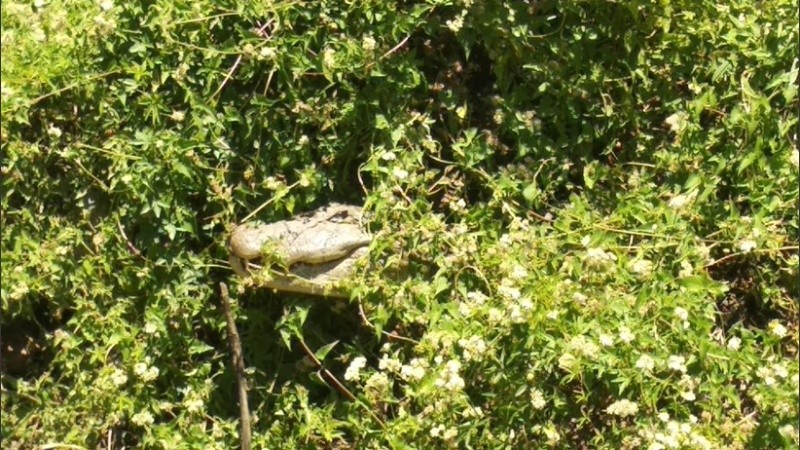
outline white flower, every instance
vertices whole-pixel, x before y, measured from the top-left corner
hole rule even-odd
[[[675,315],[681,320],[686,321],[688,318],[688,311],[684,308],[680,307],[676,307],[674,311]]]
[[[582,354],[588,357],[595,357],[599,352],[599,348],[589,339],[584,336],[580,335],[572,338],[569,343],[570,347],[577,352]]]
[[[100,6],[103,11],[108,11],[114,8],[114,2],[110,0],[105,0],[100,3]]]
[[[259,51],[258,57],[262,60],[271,60],[275,57],[277,52],[274,48],[267,46],[263,46]]]
[[[638,404],[630,401],[626,399],[622,399],[615,402],[610,405],[605,409],[608,414],[624,417],[633,415],[638,412]]]
[[[686,390],[688,391],[684,391],[680,394],[683,399],[687,401],[693,401],[697,398],[696,397],[695,393],[691,390]]]
[[[437,437],[441,435],[444,430],[444,426],[442,425],[437,425],[431,429],[429,433],[431,437]]]
[[[688,117],[686,113],[682,112],[677,112],[665,118],[665,123],[670,129],[672,131],[677,133],[678,132],[685,127],[686,123]]]
[[[625,326],[621,326],[619,330],[619,336],[620,340],[626,343],[628,343],[632,342],[635,338],[635,337],[629,328]]]
[[[376,43],[375,39],[370,36],[366,36],[362,38],[362,47],[365,51],[369,52],[373,51],[376,47]]]
[[[392,171],[393,176],[399,180],[403,180],[407,178],[409,174],[409,172],[401,168],[394,167]]]
[[[471,303],[467,302],[459,302],[458,309],[460,314],[465,317],[471,317],[475,310],[475,306]]]
[[[131,417],[131,421],[136,425],[141,426],[148,426],[154,424],[154,418],[150,412],[143,411],[138,413]]]
[[[2,97],[2,99],[6,99],[13,95],[15,91],[12,88],[8,87],[3,83],[4,84],[0,84],[0,97]]]
[[[202,399],[196,396],[192,396],[192,397],[184,401],[184,405],[187,410],[192,413],[201,411],[204,407],[204,403]]]
[[[785,438],[790,440],[797,441],[798,439],[798,433],[796,428],[791,424],[787,424],[780,427],[779,430],[779,434]]]
[[[151,322],[147,322],[149,323],[146,323],[143,329],[143,331],[147,334],[151,334],[151,335],[155,334],[158,330],[157,325]]]
[[[51,125],[47,130],[48,135],[53,138],[56,139],[60,138],[62,135],[62,131],[60,128]]]
[[[385,161],[392,161],[396,159],[396,155],[392,152],[391,151],[387,151],[387,152],[382,153],[380,157]]]
[[[360,356],[353,359],[344,374],[344,379],[349,381],[358,378],[360,374],[360,370],[366,366],[366,357]]]
[[[741,344],[741,339],[738,337],[734,336],[728,340],[727,347],[728,349],[733,350],[735,351],[739,349]]]
[[[505,317],[502,311],[497,308],[490,308],[488,312],[488,316],[487,320],[489,324],[494,325],[501,323]]]
[[[155,367],[150,367],[145,363],[138,363],[134,365],[134,372],[138,377],[147,382],[155,380],[157,378],[159,373],[159,369]]]
[[[655,366],[655,361],[649,355],[643,354],[638,359],[635,364],[635,367],[644,371],[649,372],[653,370]]]
[[[547,312],[546,317],[548,320],[552,320],[553,321],[557,319],[560,314],[560,312],[558,309],[554,309]]]
[[[523,267],[519,265],[515,265],[513,269],[512,270],[511,277],[515,279],[522,279],[528,276],[528,274],[527,270]]]
[[[122,369],[117,369],[119,368],[115,369],[111,376],[111,379],[114,384],[119,387],[127,383],[128,378],[124,371],[120,370]]]
[[[332,68],[335,64],[335,52],[333,49],[329,48],[323,52],[323,65],[327,68]]]
[[[669,200],[668,205],[670,208],[678,210],[682,209],[693,201],[696,195],[696,192],[692,192],[687,194],[680,194],[673,197]]]
[[[526,318],[519,306],[515,304],[510,306],[508,314],[509,319],[512,323],[519,324],[525,322]]]
[[[34,6],[38,9],[39,9],[46,5],[46,2],[43,0],[35,0],[34,2]]]
[[[638,258],[633,260],[629,263],[629,267],[632,272],[644,276],[649,275],[652,271],[652,262],[646,259],[640,259]]]
[[[493,120],[496,125],[500,125],[503,123],[504,119],[504,112],[500,109],[498,109],[494,111]]]
[[[463,350],[464,358],[468,361],[474,361],[478,360],[486,353],[487,347],[484,340],[478,336],[473,336],[468,339],[462,339],[458,341]]]
[[[440,388],[444,388],[451,391],[457,391],[463,389],[465,385],[464,379],[460,377],[459,372],[461,365],[460,361],[450,360],[445,365],[438,378],[435,380],[434,385]]]
[[[38,41],[36,42],[41,42],[45,41],[47,36],[43,30],[37,26],[36,27],[35,26],[31,32],[31,33],[33,40]]]
[[[585,304],[588,299],[588,297],[582,293],[578,292],[577,292],[573,294],[572,299],[575,302],[581,305]]]
[[[603,249],[594,247],[589,247],[591,248],[587,248],[586,253],[585,260],[588,264],[597,266],[602,265],[616,261],[616,257],[614,254],[606,252]]]
[[[185,117],[185,113],[183,111],[175,110],[171,113],[171,119],[176,122],[181,122],[183,121]]]
[[[693,266],[687,261],[685,260],[680,263],[681,268],[678,275],[681,278],[685,278],[690,276],[693,274],[694,270]]]
[[[498,294],[503,297],[507,299],[513,300],[517,300],[521,297],[521,293],[519,289],[505,285],[501,285],[497,290]]]
[[[365,390],[368,397],[369,398],[374,401],[378,399],[389,390],[391,383],[388,377],[385,373],[378,372],[371,375],[365,384]]]
[[[604,333],[600,335],[598,339],[601,345],[608,347],[612,346],[614,343],[614,337],[611,335]]]
[[[546,443],[552,447],[560,441],[560,435],[553,425],[549,425],[543,429],[546,439]]]
[[[774,364],[772,368],[773,373],[779,378],[783,379],[787,378],[789,374],[787,369],[785,365],[781,364]]]
[[[408,365],[403,365],[401,369],[401,376],[406,379],[417,380],[422,379],[425,375],[426,370],[427,366],[427,362],[423,360],[418,358],[413,358]]]
[[[685,365],[685,359],[683,356],[679,356],[673,355],[668,358],[667,365],[670,369],[684,373],[685,373],[687,369]]]
[[[666,412],[660,412],[658,415],[659,420],[660,420],[663,422],[668,422],[670,419],[670,417],[668,413]]]
[[[800,167],[800,151],[797,150],[799,149],[794,149],[791,154],[790,157],[790,161],[792,165],[796,168]]]
[[[577,360],[574,355],[569,353],[565,353],[559,358],[558,363],[560,368],[567,370],[571,369],[575,364]]]
[[[777,337],[782,338],[786,336],[788,331],[785,326],[776,320],[774,320],[769,323],[768,327],[771,332]]]
[[[771,369],[765,366],[760,366],[756,371],[756,375],[763,380],[765,385],[770,386],[775,384],[776,380],[773,375],[773,373]]]
[[[739,249],[743,252],[748,253],[755,249],[757,247],[757,243],[753,240],[748,238],[740,241],[738,245]]]
[[[450,209],[454,211],[463,211],[467,206],[467,201],[462,198],[459,198],[457,202],[453,203],[454,202],[450,202]]]
[[[532,389],[530,394],[532,407],[537,410],[543,409],[546,405],[546,402],[541,391],[537,388]]]
[[[393,373],[399,372],[402,368],[402,363],[398,360],[394,358],[390,358],[388,355],[384,355],[379,361],[378,366],[380,370],[386,370]]]
[[[446,21],[446,25],[450,30],[454,32],[458,32],[463,26],[464,22],[463,21],[463,17],[459,16],[452,20],[450,20]]]

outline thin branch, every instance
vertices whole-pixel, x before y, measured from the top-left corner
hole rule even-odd
[[[38,448],[41,450],[63,449],[78,450],[88,450],[84,447],[80,446],[71,444],[59,443],[51,443],[49,444],[45,444]]]
[[[240,223],[244,223],[245,222],[254,216],[264,208],[275,200],[279,198],[278,196],[270,197],[270,198],[255,209],[241,220]],[[299,184],[299,181],[298,181],[287,187],[288,190],[287,193]]]
[[[240,339],[231,310],[228,294],[228,288],[224,282],[220,282],[220,292],[222,308],[227,322],[227,331],[229,343],[231,350],[233,363],[236,373],[238,390],[240,413],[240,422],[241,428],[240,432],[241,450],[251,450],[251,426],[249,409],[247,395],[247,386],[245,369]]]
[[[172,22],[170,24],[171,26],[188,24],[206,21],[231,16],[237,16],[241,14],[237,12],[226,12],[223,13],[207,16],[196,18],[188,19]]]
[[[269,88],[275,72],[277,71],[274,69],[271,71],[270,72],[268,78],[266,82],[263,95],[266,97]]]
[[[419,346],[420,342],[411,338],[406,337],[392,332],[391,333],[383,330],[381,330],[381,333],[391,340],[405,341]],[[359,311],[359,315],[363,323],[369,328],[375,330],[376,328],[369,320],[366,316],[363,306],[361,302],[359,302],[358,307]]]
[[[62,93],[80,86],[87,83],[119,73],[118,69],[88,77],[87,78],[70,84],[66,86],[42,95],[31,100],[20,106],[31,107],[43,100],[52,96],[58,95]],[[14,109],[14,107],[7,109],[4,112]]]
[[[244,56],[240,54],[232,66],[227,73],[225,77],[220,85],[216,91],[211,95],[211,100],[218,95],[230,79],[233,74],[238,67],[241,62]]]
[[[397,51],[409,40],[410,36],[411,35],[408,35],[403,39],[395,46],[381,56],[381,59],[384,59],[390,56]]]
[[[708,268],[719,264],[729,259],[748,254],[765,253],[769,253],[785,251],[797,251],[800,247],[800,246],[785,246],[777,248],[773,248],[755,249],[749,252],[738,252],[727,255],[709,263],[702,267]]]
[[[117,222],[117,227],[120,234],[126,242],[129,249],[133,254],[146,260],[147,259],[142,253],[130,240],[126,234],[122,225],[118,219]]]
[[[89,171],[82,163],[77,157],[74,161],[77,166],[87,175],[99,185],[104,192],[110,192],[110,188],[102,181]]]
[[[363,407],[373,419],[380,424],[383,429],[386,425],[385,422],[379,417],[366,405],[358,400],[352,392],[347,389],[331,372],[326,369],[300,336],[297,336],[298,341],[305,354],[314,364],[317,370],[319,370],[324,380],[331,385],[338,392],[349,400]]]
[[[222,82],[216,91],[211,95],[211,100],[219,94],[230,79],[240,64],[243,58],[243,54],[239,54],[236,60],[232,66],[229,70]],[[273,24],[275,20],[269,20],[257,30],[257,34],[262,34],[266,28]]]

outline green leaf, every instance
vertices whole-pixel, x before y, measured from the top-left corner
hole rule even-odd
[[[585,185],[590,191],[595,186],[595,182],[596,170],[594,165],[586,165],[583,170],[583,176]]]
[[[534,183],[529,183],[523,190],[523,197],[530,203],[534,202],[539,194],[539,190],[537,185],[534,181]]]
[[[315,352],[315,356],[316,356],[318,360],[323,361],[327,355],[339,342],[338,340],[328,344],[324,345]]]

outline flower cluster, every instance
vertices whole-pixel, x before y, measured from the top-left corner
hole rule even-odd
[[[662,412],[658,416],[663,425],[639,432],[649,443],[646,450],[660,450],[684,448],[689,448],[701,450],[709,450],[717,447],[708,439],[694,430],[697,419],[695,416],[690,416],[689,422],[679,422],[671,419],[668,413]]]
[[[487,346],[484,340],[478,336],[472,336],[467,339],[461,339],[457,342],[463,351],[463,356],[466,361],[475,361],[480,360],[487,350]]]
[[[464,388],[465,382],[459,373],[461,368],[461,363],[456,360],[450,360],[445,365],[440,372],[438,378],[435,380],[434,385],[439,388],[443,388],[450,391],[458,391]]]
[[[626,399],[622,399],[614,402],[606,408],[606,412],[611,415],[613,415],[621,417],[625,417],[634,415],[638,412],[639,408],[637,403]]]
[[[366,357],[360,356],[353,359],[345,371],[344,375],[344,379],[348,381],[358,379],[360,375],[360,371],[366,366]]]
[[[149,382],[154,380],[158,377],[159,373],[159,369],[154,366],[148,366],[148,362],[142,362],[134,365],[134,372],[142,381]]]

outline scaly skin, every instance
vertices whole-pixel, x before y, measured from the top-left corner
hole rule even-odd
[[[267,267],[253,279],[258,284],[278,290],[335,297],[346,297],[347,293],[340,289],[341,282],[350,278],[354,273],[356,261],[366,255],[371,236],[361,226],[361,209],[355,206],[332,204],[315,211],[292,219],[259,226],[241,225],[234,230],[229,241],[230,263],[236,273],[244,277],[250,276],[249,261],[263,257],[262,251],[268,250],[288,267],[288,273],[277,273]]]

